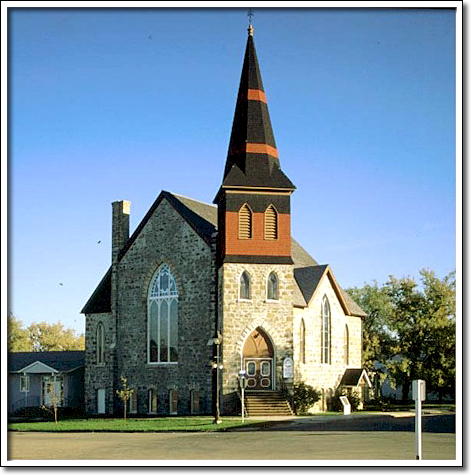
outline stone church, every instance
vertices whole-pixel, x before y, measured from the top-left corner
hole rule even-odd
[[[86,364],[85,377],[86,409],[89,414],[112,414],[122,410],[122,403],[116,395],[123,375],[134,392],[129,402],[128,412],[138,414],[208,414],[220,410],[223,415],[240,412],[240,376],[244,378],[249,416],[274,411],[281,401],[289,401],[295,384],[303,382],[319,390],[321,399],[312,410],[327,410],[333,395],[340,386],[357,390],[370,383],[362,367],[362,323],[365,313],[340,287],[329,265],[320,265],[291,237],[291,196],[296,187],[281,169],[254,44],[253,29],[250,25],[223,180],[211,205],[162,191],[132,234],[129,229],[130,202],[124,201],[112,202],[112,258],[110,267],[82,310],[86,317]]]

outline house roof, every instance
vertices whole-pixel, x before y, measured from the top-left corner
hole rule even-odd
[[[137,238],[143,228],[161,202],[165,198],[209,246],[213,235],[217,230],[217,207],[209,204],[166,191],[162,191],[119,254],[119,260],[121,260]],[[322,277],[329,265],[319,265],[315,260],[293,237],[291,243],[292,258],[294,263],[294,275],[297,285],[294,290],[294,305],[300,307],[307,307]],[[111,311],[111,267],[102,279],[82,310],[83,314],[106,313]],[[338,286],[329,268],[330,275],[338,292],[339,299],[343,301],[345,310],[348,314],[358,316],[366,316],[365,312]]]
[[[31,366],[35,363],[38,362],[59,372],[67,372],[85,366],[85,351],[50,351],[48,352],[8,352],[8,368],[9,372],[20,372],[29,366]]]
[[[359,385],[362,379],[363,379],[369,387],[373,387],[372,386],[371,382],[365,369],[359,368],[347,368],[345,372],[340,383],[340,386],[352,386],[354,387]]]

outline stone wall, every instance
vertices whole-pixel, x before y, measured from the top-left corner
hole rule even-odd
[[[86,315],[85,342],[86,342],[85,355],[85,401],[87,413],[97,413],[98,408],[97,399],[97,393],[98,389],[106,389],[105,406],[105,410],[108,414],[113,412],[113,378],[114,350],[116,346],[115,337],[115,322],[111,313],[101,313],[99,314]],[[104,364],[97,364],[97,328],[99,323],[103,323],[105,340]]]
[[[220,293],[220,314],[223,318],[222,323],[223,343],[222,347],[223,361],[222,392],[224,412],[230,412],[235,399],[238,386],[237,376],[242,367],[242,351],[246,339],[255,328],[261,327],[271,339],[274,349],[274,355],[276,367],[275,376],[275,389],[282,389],[282,366],[284,357],[293,356],[293,297],[294,281],[292,265],[259,264],[236,264],[226,263],[219,269]],[[272,270],[276,272],[279,280],[279,301],[267,301],[266,295],[267,279]],[[247,271],[250,275],[251,289],[251,300],[239,300],[239,285],[240,277],[243,271]]]
[[[200,413],[210,413],[212,404],[210,359],[212,350],[206,344],[215,333],[215,268],[214,249],[204,242],[167,200],[163,199],[121,261],[116,264],[116,288],[117,298],[114,305],[117,317],[116,364],[112,383],[109,376],[113,373],[112,353],[107,351],[105,367],[100,368],[93,364],[93,340],[99,315],[87,316],[87,340],[91,340],[87,352],[90,367],[87,375],[88,387],[92,389],[87,406],[91,411],[97,402],[93,400],[98,385],[107,383],[107,389],[114,401],[114,411],[121,411],[122,404],[115,395],[120,376],[127,377],[129,386],[134,388],[137,394],[137,413],[148,414],[148,391],[153,388],[158,394],[158,414],[169,413],[169,391],[175,388],[178,392],[178,413],[185,414],[190,412],[190,390],[200,390]],[[147,299],[150,282],[155,273],[163,263],[168,264],[177,282],[178,292],[178,363],[149,363],[147,347]]]
[[[297,382],[304,382],[320,390],[324,399],[315,405],[314,410],[326,410],[329,397],[334,394],[346,369],[350,368],[360,368],[362,364],[361,358],[362,352],[362,323],[361,318],[346,315],[328,277],[324,275],[308,307],[304,309],[298,308],[294,309],[295,369]],[[325,295],[329,300],[331,312],[331,360],[330,364],[321,363],[322,319],[321,303]],[[305,363],[301,362],[300,343],[300,331],[302,318],[305,325]],[[348,324],[349,336],[349,356],[347,365],[345,357],[345,328]]]

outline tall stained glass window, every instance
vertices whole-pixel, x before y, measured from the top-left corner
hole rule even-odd
[[[164,263],[157,271],[152,279],[149,290],[148,303],[148,363],[166,363],[178,361],[178,291],[176,281],[168,265]]]

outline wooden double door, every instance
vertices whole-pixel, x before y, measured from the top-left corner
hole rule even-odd
[[[274,368],[273,347],[267,335],[260,328],[256,328],[248,337],[244,346],[243,353],[243,363],[246,374],[247,381],[246,390],[270,390],[274,389]]]

